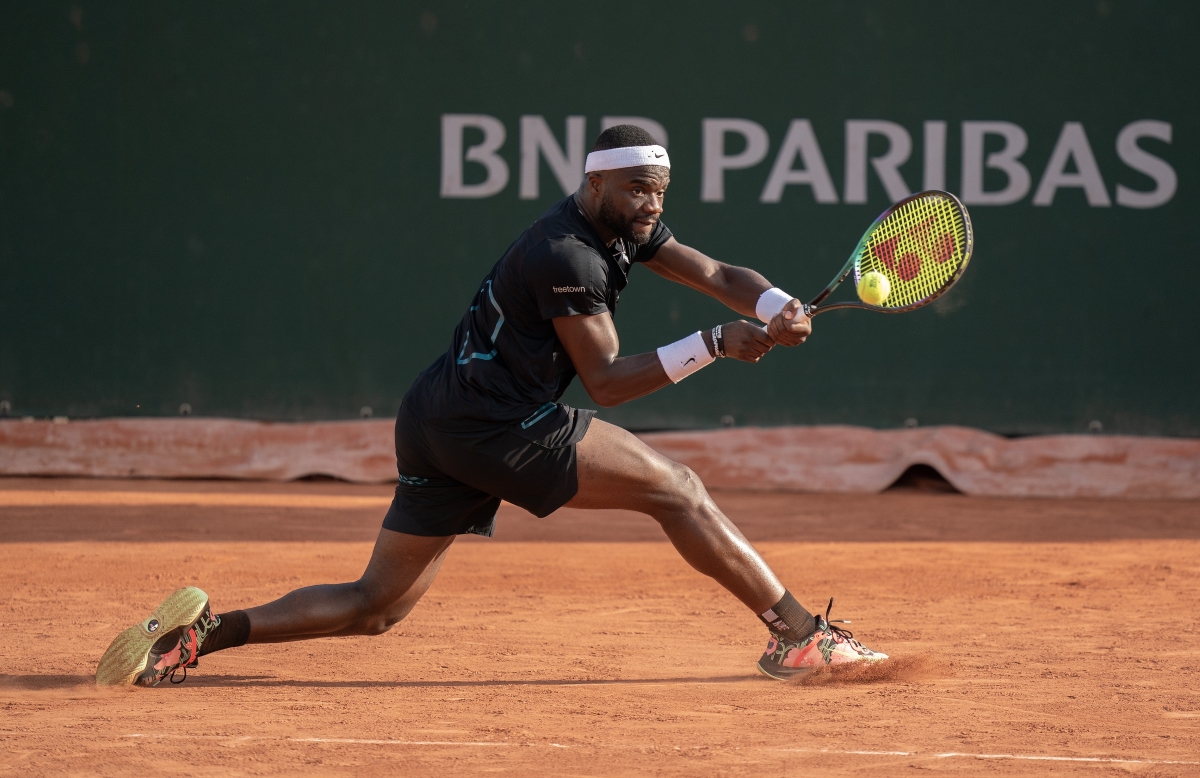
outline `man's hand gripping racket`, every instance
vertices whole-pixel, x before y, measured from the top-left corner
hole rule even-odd
[[[808,319],[829,310],[857,308],[887,313],[907,312],[931,303],[951,288],[965,272],[973,251],[973,233],[969,214],[958,198],[948,192],[933,190],[912,195],[888,208],[870,225],[838,275],[808,305],[792,299],[767,325],[767,334],[779,345],[798,345],[810,332],[807,322],[797,321],[800,310]],[[859,301],[824,302],[852,273]]]

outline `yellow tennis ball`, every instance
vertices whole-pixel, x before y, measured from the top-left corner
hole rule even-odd
[[[878,306],[884,304],[890,293],[890,282],[885,275],[877,271],[870,271],[862,275],[857,287],[857,292],[860,299],[865,303]]]

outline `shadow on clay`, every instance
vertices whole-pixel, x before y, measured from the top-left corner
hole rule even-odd
[[[198,677],[188,680],[189,685],[209,687],[232,687],[245,686],[268,687],[331,688],[439,688],[472,687],[543,686],[605,686],[667,684],[733,683],[763,679],[759,676],[743,675],[704,677],[647,678],[629,679],[527,679],[384,681],[376,680],[308,680],[276,679],[257,676],[239,676],[227,675]]]
[[[253,675],[216,675],[194,676],[187,679],[187,687],[224,688],[238,687],[323,688],[432,688],[598,686],[626,686],[668,684],[711,684],[769,680],[758,675],[737,675],[702,677],[674,677],[617,679],[522,679],[394,681],[361,679],[353,680],[312,680],[284,679]],[[895,657],[880,663],[836,666],[821,669],[789,682],[794,685],[808,686],[919,682],[954,675],[952,667],[924,655]],[[0,691],[47,691],[76,689],[82,687],[97,688],[92,675],[0,675]],[[170,688],[165,682],[157,688]]]
[[[267,676],[233,675],[208,675],[187,678],[187,687],[244,687],[343,688],[441,688],[464,687],[549,686],[578,686],[731,683],[764,679],[759,676],[742,675],[730,676],[623,679],[530,679],[385,681],[381,680],[310,680],[280,679]],[[132,688],[136,687],[97,687],[93,675],[10,675],[0,674],[0,691],[48,691],[77,689],[87,687],[100,691]],[[157,688],[173,688],[168,683],[162,683]]]

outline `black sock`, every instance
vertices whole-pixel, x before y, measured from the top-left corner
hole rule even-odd
[[[202,656],[225,649],[241,646],[247,643],[250,633],[250,621],[245,611],[239,610],[218,615],[219,624],[206,636],[201,644],[198,656]]]
[[[782,635],[789,640],[796,641],[802,640],[814,632],[816,628],[815,618],[802,606],[798,602],[789,591],[785,591],[783,597],[778,603],[760,615],[760,619],[773,631]]]

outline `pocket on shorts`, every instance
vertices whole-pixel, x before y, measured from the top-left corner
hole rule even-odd
[[[507,430],[526,440],[546,449],[556,449],[573,445],[583,439],[596,411],[587,409],[578,409],[559,403],[546,403],[525,419],[509,426]]]

